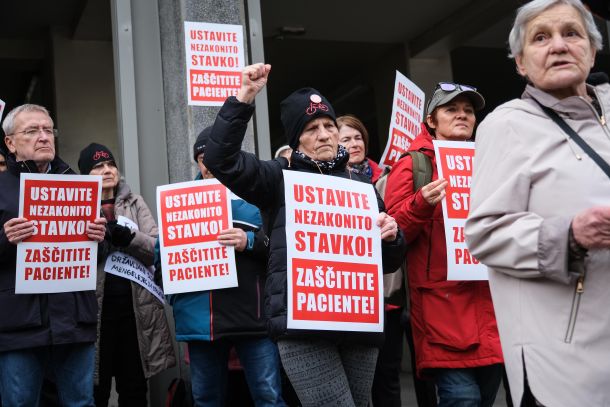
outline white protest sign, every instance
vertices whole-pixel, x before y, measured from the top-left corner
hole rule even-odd
[[[105,272],[127,279],[136,283],[143,287],[156,297],[161,303],[165,303],[163,290],[154,282],[154,271],[144,265],[134,257],[122,252],[113,252],[107,257],[104,268]]]
[[[86,224],[98,217],[101,192],[101,176],[36,174],[22,173],[20,179],[19,216],[34,222],[35,226],[34,235],[17,245],[16,281],[15,294],[51,293],[90,290],[96,290],[97,254],[98,243],[90,240],[86,234]]]
[[[380,229],[375,223],[379,214],[373,185],[336,177],[284,170],[286,219],[288,328],[345,331],[383,332],[383,289]]]
[[[188,100],[188,105],[209,106],[221,106],[229,96],[236,96],[241,84],[241,72],[244,66],[244,52],[243,29],[242,25],[215,24],[211,23],[184,21],[187,78]]]
[[[396,71],[395,85],[392,112],[389,130],[388,140],[380,162],[380,166],[393,166],[403,153],[407,151],[412,141],[420,133],[420,126],[424,117],[424,105],[425,95],[422,90],[405,76],[398,71]]]
[[[466,245],[464,231],[465,222],[470,208],[470,190],[475,149],[475,144],[470,142],[464,142],[433,140],[439,178],[447,179],[446,195],[442,202],[447,249],[447,280],[488,280],[487,268],[471,255]]]
[[[171,184],[157,187],[157,205],[164,293],[171,294],[234,287],[238,284],[236,271],[234,247],[220,245],[217,240],[219,232],[232,226],[232,214],[228,189],[214,179]]]

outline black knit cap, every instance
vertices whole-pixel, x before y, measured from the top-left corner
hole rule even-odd
[[[196,163],[197,162],[197,158],[199,154],[203,153],[208,140],[210,136],[212,129],[212,125],[202,130],[198,136],[193,146],[193,157]]]
[[[325,97],[320,92],[313,88],[303,88],[294,92],[281,102],[280,107],[281,111],[280,115],[288,145],[295,150],[298,146],[300,137],[306,124],[312,120],[322,116],[329,116],[336,124],[336,116],[333,107]]]
[[[96,164],[106,161],[112,161],[116,167],[116,162],[112,153],[106,146],[96,143],[91,143],[81,151],[78,162],[78,166],[81,174],[88,175]]]

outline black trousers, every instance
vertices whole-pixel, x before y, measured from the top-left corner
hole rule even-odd
[[[401,321],[402,308],[385,312],[384,325],[385,342],[380,350],[378,357],[372,389],[372,402],[375,407],[401,407],[400,378],[401,363],[403,352],[403,335],[404,331]]]
[[[144,376],[139,350],[136,330],[135,317],[133,313],[118,319],[106,320],[102,319],[100,330],[99,369],[99,385],[95,386],[94,391],[96,406],[107,407],[111,388],[112,377],[115,376],[116,389],[119,396],[118,400],[119,406],[132,407],[147,407],[147,382]]]
[[[411,363],[413,375],[413,380],[416,396],[417,403],[418,407],[437,407],[437,397],[435,384],[432,380],[424,379],[418,379],[416,371],[416,357],[413,338],[412,330],[410,322],[410,318],[402,318],[405,325],[406,336],[411,355]]]

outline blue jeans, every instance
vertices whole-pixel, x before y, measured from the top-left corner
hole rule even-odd
[[[230,340],[224,339],[213,342],[193,341],[188,344],[189,353],[193,396],[196,407],[224,406],[227,380],[228,359],[230,348],[234,345],[244,370],[245,376],[253,400],[256,406],[285,406],[281,394],[281,383],[279,357],[276,345],[268,338],[238,338]]]
[[[502,378],[502,364],[491,365],[473,368],[435,369],[434,372],[435,381],[438,391],[439,400],[438,407],[492,407]]]
[[[14,407],[38,407],[43,380],[46,374],[55,382],[61,406],[72,407],[83,407],[94,406],[93,391],[93,379],[95,352],[94,343],[56,345],[4,352],[0,352],[0,394],[2,398],[2,405]]]

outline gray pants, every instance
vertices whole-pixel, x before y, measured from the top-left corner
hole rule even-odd
[[[370,398],[378,351],[376,347],[357,345],[336,345],[330,342],[321,340],[300,340],[282,339],[277,342],[282,363],[303,407],[342,406],[366,407]]]

